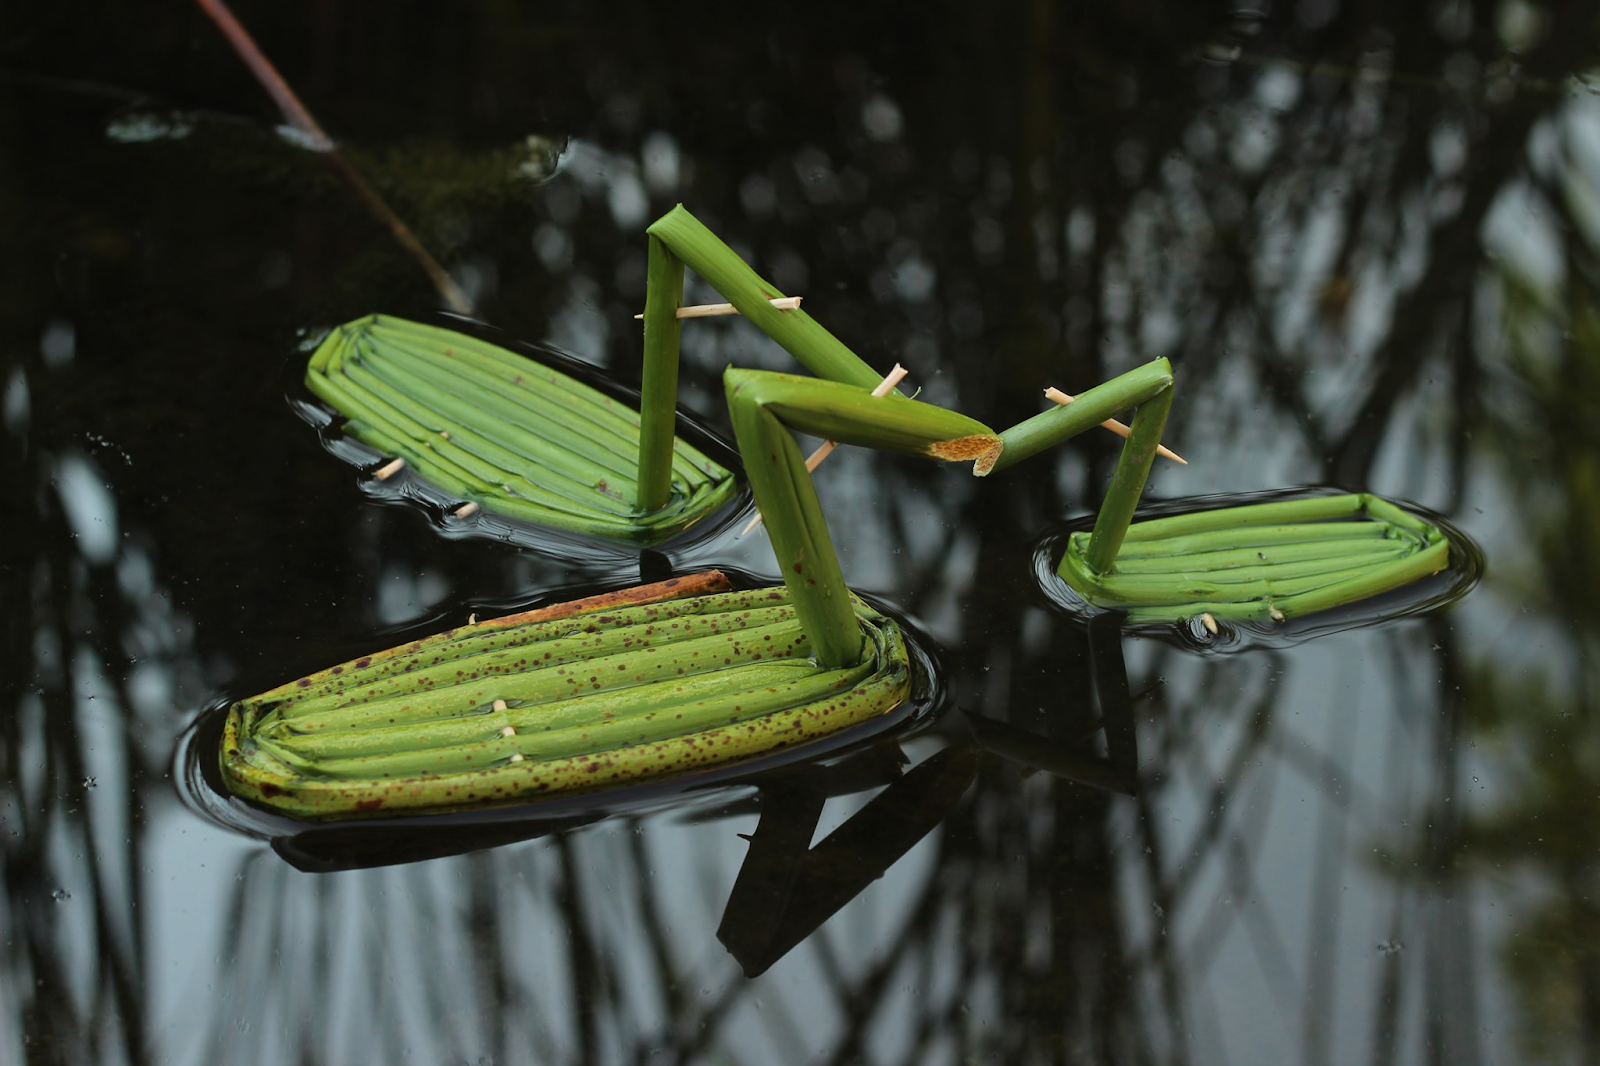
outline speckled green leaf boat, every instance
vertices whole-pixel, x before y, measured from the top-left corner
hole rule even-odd
[[[737,485],[731,473],[679,438],[672,450],[670,491],[663,507],[639,507],[640,412],[554,369],[469,335],[388,316],[372,315],[335,328],[310,357],[306,380],[309,389],[346,419],[342,432],[389,456],[402,458],[415,475],[443,492],[493,513],[541,526],[647,544],[662,542],[702,520],[731,498]]]
[[[318,820],[423,813],[524,802],[688,774],[813,742],[882,715],[907,700],[911,675],[907,648],[898,624],[852,596],[863,639],[857,661],[840,669],[818,665],[784,587],[732,591],[720,572],[707,572],[468,625],[336,666],[235,704],[226,713],[220,766],[229,791],[296,818]]]
[[[1449,544],[1444,531],[1391,502],[1369,493],[1350,493],[1221,508],[1131,523],[1109,568],[1097,569],[1087,561],[1092,539],[1089,531],[1072,534],[1057,573],[1078,594],[1095,606],[1127,610],[1130,622],[1178,621],[1210,614],[1214,619],[1282,621],[1361,600],[1417,581],[1449,566]]]

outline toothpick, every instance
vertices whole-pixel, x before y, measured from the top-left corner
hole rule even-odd
[[[1044,390],[1046,397],[1057,404],[1064,406],[1074,401],[1075,397],[1051,386]],[[1101,426],[1127,439],[1131,433],[1130,427],[1115,419],[1108,419],[1100,423]],[[1183,465],[1188,465],[1186,460],[1165,446],[1158,445],[1157,454]]]
[[[734,315],[740,313],[732,303],[709,304],[682,306],[677,309],[676,317],[680,319]],[[800,307],[803,297],[794,296],[774,298],[768,301],[776,310],[794,310]],[[634,315],[635,320],[643,320],[643,313]]]
[[[897,362],[891,370],[870,395],[881,398],[893,390],[907,375],[909,371]],[[817,467],[837,446],[837,441],[825,440],[806,460],[805,465],[808,472],[814,472]],[[740,533],[740,537],[748,534],[761,524],[762,516],[758,512]]]
[[[405,459],[397,457],[378,469],[375,474],[376,478],[380,480],[386,480],[393,476],[405,467]]]

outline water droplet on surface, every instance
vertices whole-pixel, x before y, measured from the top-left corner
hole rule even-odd
[[[51,893],[51,897],[55,902],[60,903],[70,900],[71,896],[70,892],[62,888],[57,888]]]

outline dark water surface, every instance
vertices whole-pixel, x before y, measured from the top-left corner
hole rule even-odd
[[[1118,442],[1096,432],[994,478],[846,448],[822,469],[819,487],[849,581],[912,620],[938,667],[940,711],[916,728],[812,764],[686,795],[636,795],[623,809],[267,840],[211,813],[176,751],[204,709],[466,617],[711,564],[777,577],[764,535],[717,534],[643,559],[484,536],[361,480],[293,410],[306,345],[328,327],[373,311],[431,317],[441,302],[425,276],[317,155],[277,131],[278,113],[197,7],[169,4],[0,6],[0,189],[5,648],[0,685],[0,1063],[513,1063],[1576,1062],[1600,1057],[1600,569],[1600,41],[1593,4],[1508,2],[1229,4],[802,5],[758,23],[747,7],[240,3],[239,13],[343,148],[496,327],[567,350],[636,385],[647,222],[681,200],[877,368],[903,361],[927,398],[1003,427],[1036,413],[1044,385],[1076,391],[1162,355],[1179,382],[1168,439],[1192,465],[1157,469],[1156,499],[1317,485],[1367,489],[1434,509],[1483,547],[1485,579],[1454,606],[1289,644],[1230,651],[1071,619],[1034,580],[1039,538],[1096,509]],[[745,322],[687,328],[684,403],[722,433],[721,368],[792,364]]]

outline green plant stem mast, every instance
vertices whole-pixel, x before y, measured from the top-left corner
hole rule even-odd
[[[1166,373],[1166,385],[1138,406],[1131,425],[1131,433],[1122,451],[1094,526],[1087,554],[1087,563],[1098,572],[1106,572],[1112,568],[1143,491],[1169,414],[1173,396],[1169,366],[1164,358],[1152,364]]]
[[[883,377],[801,309],[782,311],[772,307],[770,301],[785,294],[763,278],[680,204],[647,229],[652,241],[659,240],[725,298],[744,316],[776,341],[818,377],[873,389]]]
[[[974,460],[977,472],[985,472],[1000,448],[999,436],[982,424],[959,413],[899,396],[873,397],[868,389],[832,381],[730,367],[723,376],[734,431],[750,482],[797,612],[819,663],[837,669],[860,660],[863,637],[813,485],[791,429],[842,442],[949,461]]]
[[[648,237],[647,295],[644,316],[644,342],[638,487],[636,502],[642,512],[651,512],[667,506],[671,491],[673,449],[676,426],[676,407],[681,328],[677,313],[682,297],[684,265],[656,236]]]

